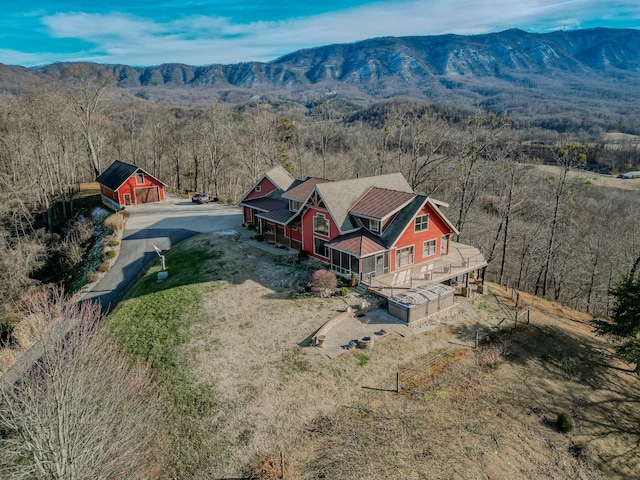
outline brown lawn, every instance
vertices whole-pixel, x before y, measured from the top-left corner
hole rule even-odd
[[[320,299],[293,293],[301,274],[299,266],[241,244],[222,239],[214,242],[225,254],[212,269],[222,268],[228,281],[206,291],[201,320],[189,333],[190,373],[210,387],[218,406],[199,423],[216,454],[213,478],[237,477],[249,473],[251,465],[261,464],[265,471],[278,471],[281,453],[286,464],[286,479],[378,479],[400,478],[459,479],[637,478],[640,467],[640,380],[630,372],[631,367],[617,360],[605,339],[594,335],[586,315],[527,295],[526,300],[531,306],[531,324],[514,330],[512,320],[502,322],[500,333],[495,327],[514,310],[500,288],[492,285],[489,295],[459,300],[459,315],[451,315],[442,327],[404,337],[392,333],[378,340],[373,350],[352,350],[331,361],[319,348],[303,346],[312,333],[346,306],[341,298]],[[396,372],[403,368],[423,368],[433,353],[449,349],[479,327],[492,331],[480,349],[466,348],[440,362],[402,387],[400,394],[394,393]],[[569,434],[560,433],[554,425],[559,412],[569,413],[575,426]]]

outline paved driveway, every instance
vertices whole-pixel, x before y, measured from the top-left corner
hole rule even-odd
[[[132,280],[150,261],[157,257],[153,244],[164,250],[168,250],[179,242],[199,233],[233,229],[240,231],[242,219],[242,212],[240,208],[212,203],[199,205],[181,198],[170,197],[162,202],[130,206],[126,208],[131,214],[123,234],[119,256],[109,272],[82,299],[98,302],[102,305],[103,309],[107,309],[119,295],[123,293]]]

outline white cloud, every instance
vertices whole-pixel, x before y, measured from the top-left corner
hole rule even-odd
[[[32,53],[25,52],[9,49],[0,49],[0,60],[3,64],[8,65],[37,66],[52,63],[52,58],[55,58],[54,54],[46,52]]]
[[[381,36],[434,35],[448,33],[475,34],[511,28],[545,31],[566,27],[576,28],[601,17],[607,10],[602,1],[586,0],[553,1],[545,0],[516,1],[511,0],[403,0],[381,3],[303,18],[273,22],[233,23],[228,19],[217,17],[193,16],[162,23],[118,13],[109,15],[80,13],[57,14],[43,19],[53,38],[76,38],[96,45],[92,50],[50,60],[84,60],[135,65],[148,65],[170,62],[178,62],[197,65],[216,63],[233,63],[252,60],[266,61],[301,48],[354,41]],[[623,10],[626,17],[635,20],[640,27],[640,4],[628,1],[616,3],[616,11]],[[25,54],[19,62],[23,64],[34,64]]]
[[[101,14],[71,13],[69,14],[58,14],[42,18],[42,23],[49,27],[52,38],[78,38],[90,41],[99,41],[105,38],[115,37],[124,39],[139,36],[144,36],[162,33],[162,27],[153,21],[140,19],[130,15],[120,14],[113,14],[105,15]]]

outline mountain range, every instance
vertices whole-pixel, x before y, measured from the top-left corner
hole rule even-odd
[[[479,107],[496,113],[514,115],[529,121],[533,119],[543,123],[559,115],[579,129],[580,116],[588,115],[597,124],[612,126],[621,122],[640,106],[640,30],[597,28],[536,34],[515,29],[480,35],[451,35],[377,38],[349,44],[337,44],[297,51],[267,63],[251,62],[226,65],[191,66],[180,64],[166,64],[150,67],[134,67],[123,65],[101,65],[115,76],[118,86],[148,100],[187,105],[210,103],[213,98],[237,104],[260,99],[271,101],[291,101],[307,104],[336,97],[351,99],[358,106],[392,97],[409,97],[473,108]],[[36,68],[0,66],[0,91],[18,91],[31,76],[59,81],[70,63],[56,63]],[[640,126],[631,126],[626,130],[640,130]]]

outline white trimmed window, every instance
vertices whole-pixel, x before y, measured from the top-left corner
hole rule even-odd
[[[145,183],[144,178],[144,174],[142,173],[136,173],[135,176],[137,185],[142,185]]]
[[[258,185],[255,187],[255,191],[257,192],[261,192],[261,187],[262,186]]]
[[[329,223],[325,215],[321,214],[316,214],[313,218],[313,229],[314,233],[326,236],[329,236]]]
[[[302,205],[302,202],[294,200],[289,200],[289,210],[294,212],[298,210],[299,210]]]
[[[427,214],[425,215],[421,215],[416,217],[414,221],[414,230],[415,232],[419,232],[428,230],[429,224],[429,215]]]
[[[322,257],[327,258],[329,257],[328,247],[326,245],[327,241],[323,239],[318,237],[314,237],[314,253]]]
[[[399,268],[410,265],[414,263],[414,249],[413,245],[396,250],[396,268]]]
[[[371,231],[375,233],[379,233],[380,231],[380,221],[376,219],[370,219],[369,223],[369,227]]]
[[[436,254],[436,249],[437,243],[436,239],[435,239],[423,242],[423,258],[426,257],[431,256]]]

